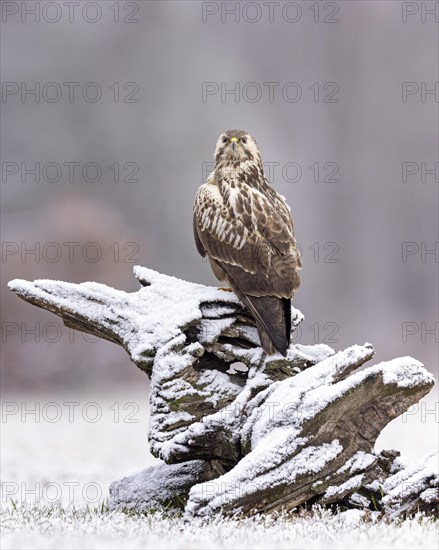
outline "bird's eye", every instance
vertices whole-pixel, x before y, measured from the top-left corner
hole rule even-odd
[[[247,138],[243,137],[242,139],[241,137],[241,142],[244,144],[248,143],[247,142]]]
[[[222,142],[225,143],[229,140],[228,139],[225,135],[222,139]]]

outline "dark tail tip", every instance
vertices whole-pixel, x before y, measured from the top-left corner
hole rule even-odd
[[[269,356],[277,352],[285,357],[290,343],[291,319],[291,300],[272,296],[266,296],[256,297],[247,295],[237,294],[250,311],[255,319],[262,348]]]
[[[285,357],[287,353],[288,346],[286,342],[282,342],[278,337],[274,343],[272,338],[264,328],[265,327],[258,326],[258,331],[261,343],[261,347],[267,355],[272,355],[278,352]]]
[[[281,306],[281,316],[283,318],[274,324],[267,319],[263,313],[264,320],[264,324],[257,323],[261,344],[264,351],[269,355],[279,352],[282,356],[286,357],[290,342],[291,322],[291,299],[282,299]]]

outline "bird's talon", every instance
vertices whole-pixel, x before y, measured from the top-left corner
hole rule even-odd
[[[219,290],[227,292],[232,292],[232,289],[228,287],[218,287],[218,291]]]

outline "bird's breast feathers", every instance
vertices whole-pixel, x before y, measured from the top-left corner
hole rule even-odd
[[[218,182],[211,179],[199,188],[195,199],[194,212],[200,231],[208,233],[217,239],[238,248],[242,248],[246,243],[254,244],[272,241],[283,243],[295,243],[290,211],[284,199],[271,188],[269,196],[245,183],[236,179],[226,178]]]
[[[237,205],[240,201],[239,190],[231,188],[227,189],[220,189],[218,185],[208,182],[200,187],[196,196],[194,208],[194,212],[198,225],[200,231],[209,234],[218,240],[239,249],[243,247],[250,238],[250,230],[243,224],[237,211]]]

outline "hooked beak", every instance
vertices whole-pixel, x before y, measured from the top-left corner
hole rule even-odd
[[[234,138],[231,138],[231,146],[233,151],[235,151],[237,142],[238,141],[236,137],[232,137]]]

